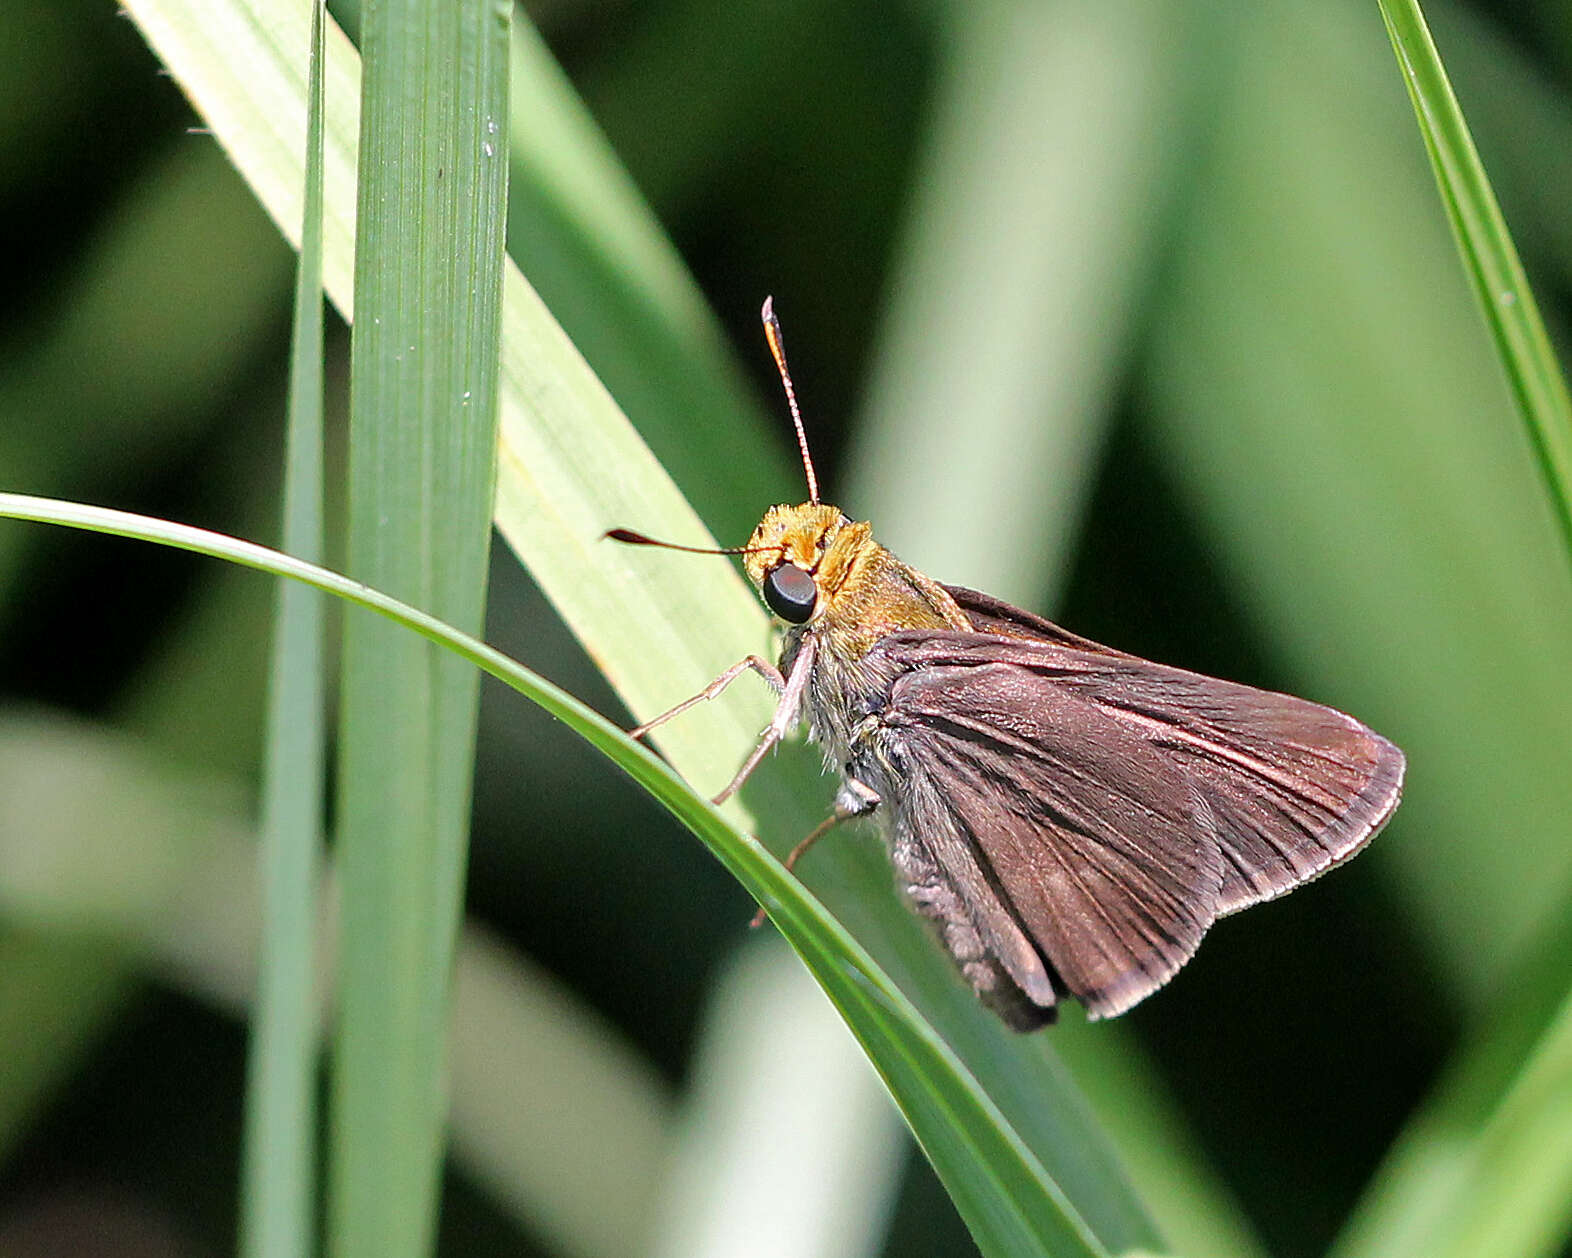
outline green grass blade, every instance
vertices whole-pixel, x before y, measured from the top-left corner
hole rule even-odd
[[[731,824],[670,766],[591,709],[501,653],[431,615],[364,584],[262,546],[196,528],[107,509],[0,492],[0,516],[52,523],[164,544],[297,580],[382,616],[446,648],[529,698],[609,757],[695,833],[759,901],[770,906],[772,916],[845,1017],[897,1097],[985,1253],[992,1255],[1103,1255],[1109,1252],[982,1089],[966,1065],[926,1023],[902,992],[826,908],[753,838]]]
[[[506,180],[508,12],[489,0],[376,0],[362,14],[363,75],[351,383],[348,566],[357,575],[474,632],[483,622],[492,507]],[[343,1258],[393,1258],[425,1254],[434,1241],[446,1106],[444,1054],[453,948],[461,913],[479,677],[462,663],[374,618],[352,614],[345,618],[337,849],[343,889],[340,1008],[334,1067],[330,1232],[332,1251]]]
[[[1518,255],[1417,0],[1379,0],[1383,15],[1464,262],[1546,481],[1549,499],[1569,554],[1572,558],[1572,403]]]
[[[542,40],[521,11],[513,25],[512,176],[508,214],[509,251],[534,288],[665,468],[718,536],[742,540],[757,521],[759,503],[794,476],[778,419],[767,422],[698,286]],[[718,475],[713,439],[726,433],[725,475]]]
[[[244,1258],[306,1258],[315,1251],[317,1038],[315,984],[316,923],[322,818],[324,711],[323,605],[320,594],[293,581],[278,585],[259,829],[263,888],[263,935],[248,1071],[241,1196],[240,1250]],[[282,550],[312,562],[320,560],[323,545],[324,439],[323,417],[322,164],[322,2],[312,0],[303,225],[295,296],[288,417]]]
[[[706,536],[699,520],[657,465],[529,286],[512,270],[505,281],[503,412],[498,468],[498,525],[632,708],[650,713],[668,705],[690,678],[708,679],[745,653],[769,649],[765,618],[737,575],[723,565],[693,564],[672,556],[629,555],[599,538],[605,528],[633,523],[697,541]],[[305,43],[304,12],[279,0],[131,0],[128,10],[212,127],[286,237],[296,240],[300,211],[305,88],[300,69],[288,51]],[[359,65],[356,54],[335,24],[327,31],[327,94],[338,104],[326,121],[324,274],[328,293],[346,317],[353,317],[352,267]],[[706,712],[709,723],[672,730],[664,746],[679,764],[701,766],[729,759],[750,741],[769,713],[762,695],[734,688]]]

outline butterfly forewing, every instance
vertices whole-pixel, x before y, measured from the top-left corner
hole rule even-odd
[[[1098,705],[1145,723],[1155,738],[1185,762],[1210,801],[1227,867],[1218,912],[1222,915],[1280,895],[1357,853],[1379,830],[1399,803],[1406,759],[1396,746],[1343,712],[1304,700],[1153,663],[1077,636],[1042,618],[965,587],[946,587],[979,631],[1075,648],[1101,659],[1101,665],[1087,661],[1062,679]]]
[[[1355,854],[1390,816],[1399,799],[1405,758],[1393,745],[1341,712],[1299,699],[1150,664],[1121,662],[1081,672],[1069,683],[1075,692],[1128,722],[1145,728],[1153,742],[1181,762],[1206,795],[1227,866],[1218,911],[1225,914],[1283,893]]]
[[[1040,616],[983,593],[965,587],[945,585],[944,589],[958,604],[977,632],[1005,637],[1048,642],[1081,649],[1091,653],[1130,658],[1138,658],[1078,635]]]
[[[1097,1017],[1117,1013],[1155,989],[1190,955],[1213,917],[1281,893],[1355,853],[1396,808],[1404,760],[1395,747],[1343,713],[1305,701],[1163,666],[1112,651],[1030,632],[1032,617],[1010,620],[989,610],[1011,632],[892,634],[876,647],[898,675],[883,719],[910,745],[914,768],[937,777],[957,819],[986,857],[996,885],[1063,983]]]

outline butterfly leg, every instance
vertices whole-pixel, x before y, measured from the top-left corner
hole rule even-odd
[[[785,679],[776,667],[757,655],[750,655],[727,669],[701,691],[648,721],[629,730],[629,736],[635,739],[641,738],[652,730],[700,703],[714,698],[744,672],[752,670],[764,679],[779,696],[785,689]]]
[[[759,742],[731,781],[712,801],[716,805],[723,803],[738,790],[766,755],[790,730],[795,722],[811,671],[815,649],[814,640],[807,637],[792,664],[792,672],[784,680],[779,692],[781,696],[774,715],[762,735]],[[746,660],[738,668],[749,665]]]
[[[868,814],[882,802],[881,797],[871,788],[854,778],[847,778],[836,796],[834,810],[830,816],[816,827],[790,851],[784,863],[786,869],[791,872],[799,859],[814,843],[843,821]]]
[[[848,777],[836,797],[834,811],[791,849],[784,863],[786,869],[791,872],[800,858],[811,846],[836,826],[849,819],[868,814],[882,802],[881,797],[871,788],[854,778]],[[765,909],[761,907],[750,923],[751,928],[758,928],[765,919]]]

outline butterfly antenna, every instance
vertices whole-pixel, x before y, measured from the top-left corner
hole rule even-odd
[[[773,310],[773,297],[767,297],[763,304],[761,315],[767,341],[782,381],[795,428],[808,486],[810,503],[819,504],[818,486],[792,381],[786,362],[780,325]]]
[[[697,547],[660,540],[628,528],[613,528],[602,534],[603,538],[626,544],[649,546],[695,554],[716,555],[749,555],[762,552],[771,548],[729,547]]]

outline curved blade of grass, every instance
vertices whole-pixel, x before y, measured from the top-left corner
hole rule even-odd
[[[1518,255],[1417,0],[1379,0],[1383,19],[1392,42],[1463,260],[1546,480],[1551,505],[1570,559],[1572,555],[1572,403]]]
[[[357,581],[261,546],[212,532],[114,510],[8,493],[0,494],[0,516],[49,523],[162,544],[293,579],[378,614],[448,649],[541,706],[611,759],[693,831],[769,912],[873,1057],[982,1247],[990,1255],[1104,1255],[1108,1253],[954,1052],[925,1022],[891,979],[833,917],[759,842],[732,825],[671,767],[602,716],[500,652],[428,614]]]

